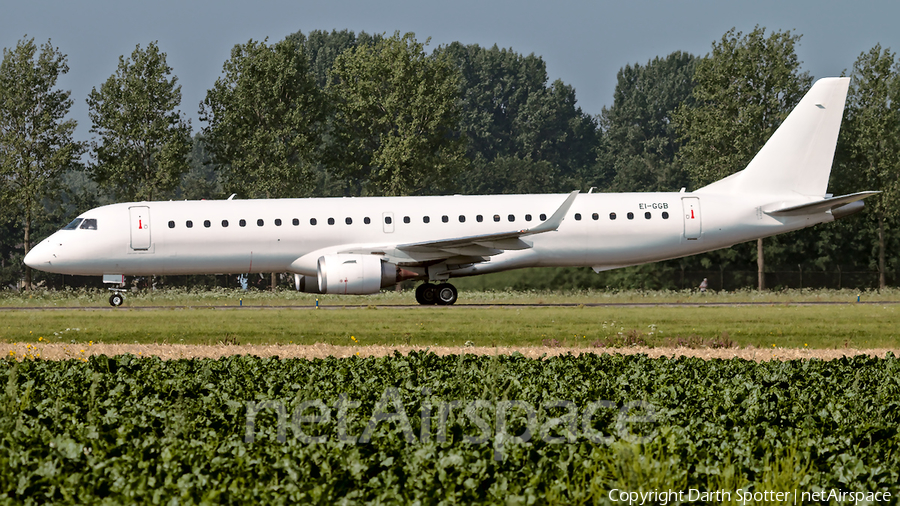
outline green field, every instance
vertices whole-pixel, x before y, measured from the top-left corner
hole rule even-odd
[[[672,501],[668,504],[809,504],[813,493],[851,492],[862,495],[832,504],[875,504],[895,504],[900,482],[900,363],[896,357],[764,362],[589,354],[533,360],[518,356],[446,356],[414,351],[407,356],[308,360],[233,356],[215,360],[163,360],[130,356],[92,357],[85,361],[0,361],[0,503],[29,504],[629,504],[611,493],[667,491],[723,492],[717,499]],[[791,494],[778,501],[742,500],[750,492]],[[643,504],[667,504],[652,499]]]
[[[297,359],[228,356],[215,360],[92,356],[71,360],[37,360],[8,356],[0,364],[0,503],[349,503],[628,504],[610,499],[611,491],[693,490],[729,492],[729,497],[681,503],[751,504],[737,493],[892,493],[896,504],[900,464],[898,417],[900,365],[896,357],[754,361],[588,354],[527,359],[519,354],[490,356],[448,355],[414,351],[405,356]],[[63,307],[67,309],[0,309],[0,343],[93,343],[410,345],[535,347],[650,346],[706,345],[713,342],[762,348],[899,348],[898,293],[862,294],[863,305],[849,292],[695,294],[690,292],[466,293],[460,300],[480,306],[410,307],[410,292],[391,292],[364,298],[320,297],[321,310],[312,309],[316,296],[289,292],[167,291],[133,293],[126,308],[107,309],[103,292],[38,292],[31,296],[4,294],[2,306]],[[365,434],[376,412],[400,412],[406,412],[413,438],[397,418],[375,424],[371,441],[347,441]],[[329,417],[316,425],[297,426],[298,409],[314,399]],[[650,424],[622,425],[625,405],[650,406]],[[510,401],[522,403],[508,415],[509,432],[502,432],[498,412]],[[286,410],[284,438],[279,440],[278,409],[257,407],[272,401]],[[358,404],[349,418],[342,418],[344,400]],[[565,307],[515,306],[532,303],[567,303]],[[646,305],[585,306],[591,303],[651,303]],[[522,406],[537,407],[534,425]],[[507,438],[529,429],[530,441]],[[573,413],[578,424],[553,423]],[[252,439],[247,439],[248,420],[255,415]],[[438,413],[445,407],[451,411],[443,426]],[[590,406],[602,406],[585,426]],[[730,302],[758,302],[747,306],[715,305]],[[832,305],[803,304],[818,301],[851,302]],[[470,443],[482,433],[489,436],[486,443]],[[653,305],[687,301],[685,306]]]
[[[477,346],[534,346],[553,345],[578,347],[642,344],[653,346],[673,346],[686,339],[726,339],[739,346],[809,348],[896,348],[900,343],[900,304],[792,305],[774,303],[754,306],[528,307],[436,307],[424,308],[358,307],[315,309],[277,309],[248,306],[233,309],[181,308],[94,310],[7,310],[0,312],[0,342],[71,342],[203,344],[231,343],[244,344],[288,344],[381,345],[462,346],[468,341]]]

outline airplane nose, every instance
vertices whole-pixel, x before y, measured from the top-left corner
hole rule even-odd
[[[24,258],[24,263],[28,266],[39,270],[43,267],[50,265],[55,257],[51,248],[48,240],[45,240],[33,247]]]

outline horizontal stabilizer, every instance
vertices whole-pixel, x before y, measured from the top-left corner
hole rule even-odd
[[[879,193],[878,191],[867,191],[841,196],[828,198],[821,200],[782,208],[774,210],[769,210],[765,211],[766,214],[774,216],[791,216],[810,215],[830,211],[834,209],[866,198]]]

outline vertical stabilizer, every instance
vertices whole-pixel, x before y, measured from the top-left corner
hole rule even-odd
[[[817,81],[745,169],[700,189],[696,193],[739,193],[820,196],[825,196],[850,79],[846,78],[824,78]]]

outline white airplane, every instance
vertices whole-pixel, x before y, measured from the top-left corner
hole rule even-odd
[[[419,304],[454,304],[458,293],[448,279],[528,267],[551,266],[588,266],[600,271],[692,255],[835,220],[863,209],[863,199],[879,192],[864,192],[835,197],[825,194],[850,79],[842,78],[819,79],[745,169],[693,192],[604,194],[588,193],[518,195],[328,198],[118,203],[89,210],[33,248],[24,260],[30,267],[49,272],[79,275],[102,275],[105,282],[121,284],[125,276],[285,272],[293,273],[298,291],[334,294],[372,294],[406,279],[425,280],[415,291]],[[109,302],[116,307],[124,301],[121,291],[114,291]]]

